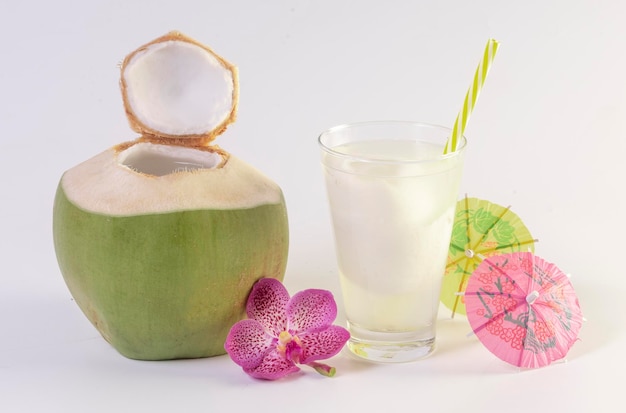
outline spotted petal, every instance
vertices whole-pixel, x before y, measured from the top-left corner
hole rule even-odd
[[[248,299],[246,308],[248,317],[258,321],[272,336],[277,337],[286,327],[286,317],[285,308],[289,300],[289,295],[286,289],[280,281],[270,278],[261,278],[253,287]]]
[[[252,368],[258,366],[262,362],[264,357],[268,350],[276,340],[268,334],[263,327],[258,321],[249,319],[238,321],[231,329],[225,341],[225,349],[233,361],[237,364],[245,368]]]
[[[349,332],[342,327],[333,325],[322,331],[304,333],[299,336],[303,351],[302,351],[300,363],[304,364],[308,364],[312,361],[326,359],[336,355],[343,347],[350,337]]]
[[[292,361],[285,359],[275,348],[266,354],[262,361],[258,366],[251,368],[244,368],[244,371],[253,377],[258,379],[273,380],[279,379],[289,374],[294,373],[300,370]]]
[[[324,329],[332,324],[336,317],[337,313],[337,307],[332,294],[326,290],[309,289],[297,293],[293,296],[287,305],[286,311],[287,317],[287,325],[289,330],[296,333]]]

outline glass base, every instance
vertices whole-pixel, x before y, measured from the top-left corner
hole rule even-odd
[[[386,363],[401,363],[415,361],[426,357],[433,353],[435,349],[435,339],[434,335],[426,334],[428,337],[415,332],[381,332],[366,330],[349,324],[349,329],[351,336],[347,344],[348,347],[352,353],[360,358],[370,361]]]

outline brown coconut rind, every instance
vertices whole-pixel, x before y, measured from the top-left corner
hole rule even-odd
[[[199,42],[177,31],[172,31],[142,46],[127,56],[122,63],[121,68],[120,85],[125,111],[131,127],[136,132],[142,135],[140,140],[154,143],[192,147],[200,147],[207,146],[231,124],[235,121],[238,106],[239,92],[238,72],[236,67],[217,54],[213,50]],[[228,117],[213,129],[204,133],[198,134],[184,134],[180,135],[163,133],[162,131],[155,130],[139,120],[132,108],[127,95],[127,86],[123,75],[127,65],[137,53],[143,52],[147,48],[154,44],[169,41],[176,41],[185,42],[197,46],[210,54],[220,62],[222,66],[231,72],[233,81],[232,107]]]

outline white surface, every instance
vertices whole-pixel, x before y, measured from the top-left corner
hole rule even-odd
[[[32,2],[3,1],[0,7],[0,36],[3,40],[0,70],[0,169],[3,201],[0,205],[0,412],[200,411],[380,411],[399,406],[419,411],[498,411],[613,411],[621,406],[626,347],[624,233],[624,154],[626,147],[626,3],[618,1],[404,1],[98,1],[43,0]],[[417,120],[452,125],[487,38],[496,37],[502,45],[466,133],[470,140],[462,192],[512,206],[541,241],[536,253],[570,273],[588,321],[565,363],[534,371],[517,371],[490,354],[475,338],[465,338],[470,327],[461,319],[439,323],[439,352],[424,361],[400,365],[364,365],[343,353],[331,361],[339,370],[335,379],[325,378],[311,371],[276,383],[251,380],[226,357],[170,362],[127,361],[104,342],[73,302],[56,265],[51,236],[51,211],[56,184],[63,171],[115,144],[135,137],[124,117],[116,64],[136,47],[174,28],[205,42],[240,68],[241,97],[238,121],[218,140],[219,144],[260,169],[282,186],[290,209],[291,251],[285,284],[292,293],[311,286],[339,292],[328,212],[315,139],[322,130],[343,122],[383,119]]]

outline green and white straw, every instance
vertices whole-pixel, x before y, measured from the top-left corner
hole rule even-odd
[[[499,45],[497,41],[493,39],[489,39],[485,48],[483,56],[476,70],[473,81],[468,90],[465,98],[463,106],[456,119],[451,136],[447,140],[444,150],[444,154],[456,151],[458,146],[458,142],[463,135],[466,126],[488,73],[492,62],[496,54]]]

